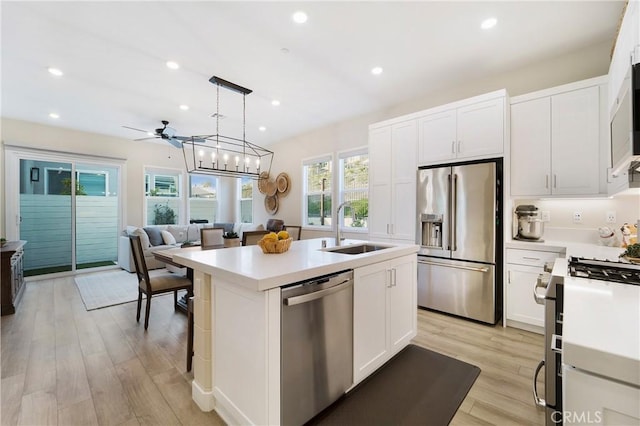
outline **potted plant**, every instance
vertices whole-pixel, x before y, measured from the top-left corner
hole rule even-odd
[[[237,233],[232,231],[233,232],[227,232],[223,234],[224,244],[225,247],[237,247],[241,245],[241,242],[239,238]]]
[[[7,241],[6,238],[2,237],[1,239],[0,237],[0,246],[2,246],[2,247],[6,245]]]

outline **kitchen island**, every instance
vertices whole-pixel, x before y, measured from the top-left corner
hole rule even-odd
[[[409,343],[417,332],[416,271],[417,245],[375,244],[384,249],[358,254],[333,253],[334,239],[294,240],[288,252],[280,254],[264,254],[258,245],[218,250],[191,251],[174,255],[173,261],[194,269],[194,380],[192,384],[192,398],[203,411],[215,410],[229,424],[281,424],[281,366],[281,343],[281,287],[347,270],[353,270],[353,387],[376,370]],[[365,241],[347,240],[342,245],[359,245]]]

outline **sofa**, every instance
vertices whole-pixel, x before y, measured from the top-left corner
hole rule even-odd
[[[167,265],[154,257],[155,251],[181,247],[186,242],[199,242],[200,238],[200,229],[210,227],[219,227],[224,228],[225,232],[234,232],[238,233],[241,239],[243,231],[255,230],[263,226],[244,223],[198,223],[187,225],[150,225],[145,227],[127,226],[123,231],[119,239],[118,250],[118,265],[123,269],[129,272],[135,272],[135,265],[131,251],[129,235],[136,235],[140,237],[143,249],[146,265],[149,270],[167,267]]]

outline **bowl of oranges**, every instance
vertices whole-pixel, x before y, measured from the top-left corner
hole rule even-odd
[[[284,230],[277,233],[273,232],[264,235],[262,239],[257,243],[265,254],[279,253],[283,253],[287,251],[291,247],[292,239],[287,231]]]

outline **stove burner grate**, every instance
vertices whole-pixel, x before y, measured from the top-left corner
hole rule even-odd
[[[569,274],[574,277],[593,279],[635,285],[640,285],[640,265],[636,265],[620,262],[574,257],[570,257],[568,264]]]

